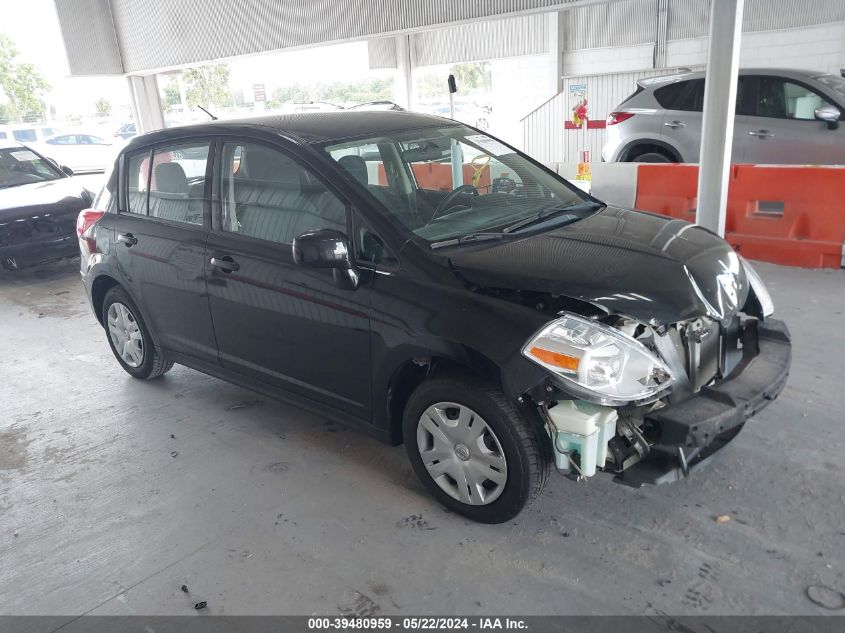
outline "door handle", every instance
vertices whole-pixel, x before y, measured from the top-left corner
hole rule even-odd
[[[672,121],[668,122],[664,122],[664,126],[674,129],[682,128],[686,127],[686,124],[680,121]]]
[[[119,242],[123,243],[128,247],[130,247],[137,244],[138,242],[137,238],[131,233],[126,233],[124,234],[118,234],[117,238]]]
[[[212,257],[210,261],[211,266],[221,269],[224,272],[233,272],[239,270],[239,264],[233,260],[230,256],[225,256],[220,258]]]
[[[774,134],[765,129],[759,130],[752,130],[748,132],[748,135],[753,136],[760,138],[770,138],[774,136]]]

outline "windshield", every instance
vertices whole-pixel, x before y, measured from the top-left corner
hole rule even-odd
[[[553,175],[547,172],[496,139],[463,126],[444,126],[391,133],[380,137],[328,145],[325,149],[338,164],[407,229],[436,247],[442,242],[480,233],[507,231],[508,227],[522,229],[534,219],[549,221],[566,207],[570,209],[588,201]],[[580,219],[586,210],[565,213],[569,222]]]
[[[44,159],[32,151],[24,147],[18,148],[8,148],[0,149],[0,188],[6,188],[20,185],[53,180],[64,176]]]
[[[825,75],[815,78],[820,82],[835,90],[841,97],[845,98],[845,78],[834,76],[836,75]]]

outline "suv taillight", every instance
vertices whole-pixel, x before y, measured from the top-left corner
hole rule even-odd
[[[629,119],[634,116],[634,113],[626,112],[611,112],[608,116],[606,120],[606,125],[609,126],[617,124]]]
[[[104,212],[92,209],[85,209],[80,212],[77,218],[76,227],[76,232],[81,244],[88,248],[88,254],[96,252],[96,242],[93,235],[93,229],[96,224],[103,216]]]

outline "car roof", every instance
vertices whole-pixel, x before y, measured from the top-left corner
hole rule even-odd
[[[355,111],[308,112],[214,121],[206,123],[170,128],[135,137],[126,147],[130,148],[187,136],[236,132],[245,128],[270,130],[304,144],[311,144],[357,137],[375,136],[400,130],[462,125],[456,121],[432,115],[398,111]]]
[[[822,71],[782,68],[740,68],[738,72],[739,76],[758,75],[765,75],[786,77],[801,80],[814,79],[820,76],[831,74]],[[677,73],[656,77],[644,78],[637,83],[645,87],[657,86],[684,80],[697,79],[705,77],[706,71],[693,71],[683,70]]]

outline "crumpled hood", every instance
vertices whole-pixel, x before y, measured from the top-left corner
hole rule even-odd
[[[80,183],[71,178],[60,178],[55,180],[9,187],[0,189],[0,223],[16,220],[22,218],[30,218],[48,213],[52,215],[60,215],[68,213],[76,213],[90,205],[88,197]]]
[[[625,315],[654,324],[672,323],[709,314],[717,318],[731,318],[745,303],[749,285],[737,254],[725,241],[706,230],[684,221],[616,207],[608,207],[599,213],[570,225],[532,236],[506,242],[494,242],[488,247],[449,253],[450,261],[457,275],[470,284],[485,287],[550,293],[589,302],[611,313]]]

